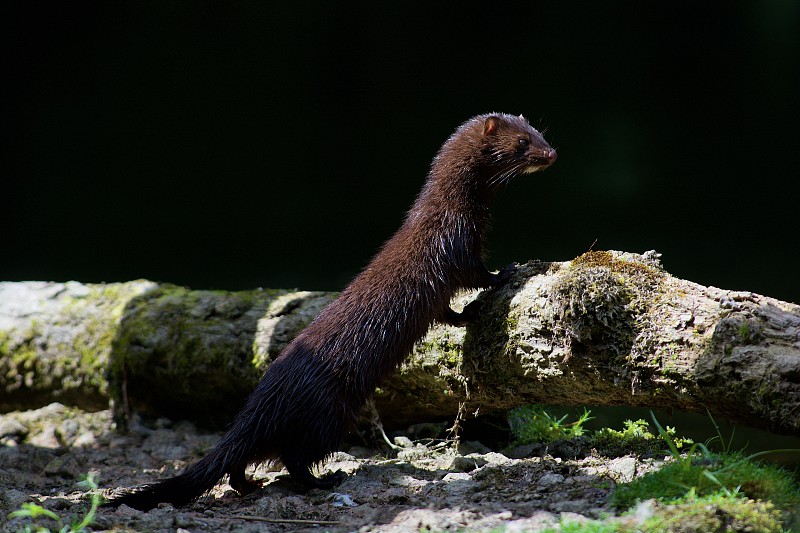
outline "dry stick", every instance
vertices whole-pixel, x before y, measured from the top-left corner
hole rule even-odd
[[[385,432],[380,416],[375,404],[374,399],[371,398],[367,404],[371,419],[371,422],[380,434],[385,443],[393,450],[397,451],[403,448],[402,447],[394,444],[389,438]]]
[[[294,524],[315,525],[313,524],[324,525],[335,525],[339,524],[339,521],[322,520],[295,519],[275,519],[257,516],[239,515],[231,515],[226,518],[229,519],[237,519],[273,523]]]

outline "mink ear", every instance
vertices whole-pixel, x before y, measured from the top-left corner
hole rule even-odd
[[[500,125],[500,121],[499,117],[495,116],[490,116],[485,119],[484,126],[484,130],[483,135],[491,135],[497,132]]]

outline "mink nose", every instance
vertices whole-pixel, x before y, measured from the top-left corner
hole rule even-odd
[[[555,162],[557,158],[557,154],[555,150],[554,149],[550,149],[545,155],[546,161],[547,159],[548,164],[551,164]]]

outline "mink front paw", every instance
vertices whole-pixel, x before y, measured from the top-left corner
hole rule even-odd
[[[476,299],[466,305],[460,314],[465,324],[473,324],[477,322],[481,315],[483,311],[484,307],[484,301]]]
[[[516,272],[518,268],[518,263],[514,262],[508,265],[502,269],[496,274],[491,274],[491,285],[494,287],[502,285],[508,282],[513,276]]]
[[[483,307],[483,300],[474,300],[465,306],[462,312],[459,313],[449,308],[446,310],[443,322],[450,325],[460,327],[468,326],[477,322],[481,314]]]

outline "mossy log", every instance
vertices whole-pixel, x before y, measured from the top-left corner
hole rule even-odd
[[[737,423],[800,435],[800,306],[756,294],[706,287],[672,277],[662,269],[654,252],[641,255],[613,252],[590,252],[570,262],[528,262],[506,286],[476,295],[484,301],[482,320],[466,329],[437,325],[417,347],[397,374],[376,393],[376,403],[385,423],[391,425],[455,416],[456,412],[486,412],[530,403],[651,406],[712,413]],[[90,408],[106,406],[111,397],[121,421],[134,412],[153,417],[187,418],[212,427],[226,424],[272,359],[336,294],[269,290],[237,292],[197,291],[145,281],[117,284],[0,283],[0,409],[32,408],[55,400]],[[455,305],[475,298],[475,293],[463,295]]]
[[[404,366],[401,375],[377,396],[380,409],[401,420],[430,417],[461,406],[467,412],[507,409],[526,403],[566,405],[619,405],[675,409],[712,414],[739,424],[800,436],[800,306],[753,293],[707,287],[671,276],[662,269],[657,253],[589,252],[569,262],[531,262],[521,266],[513,280],[502,288],[482,293],[484,313],[479,323],[464,330],[443,325],[433,329]]]
[[[335,293],[305,292],[288,290],[216,291],[193,290],[173,285],[139,280],[125,283],[95,284],[38,282],[0,283],[0,410],[31,409],[56,401],[89,409],[104,409],[112,400],[117,420],[125,423],[133,411],[148,417],[164,416],[194,420],[209,428],[227,424],[274,356],[335,297]]]

